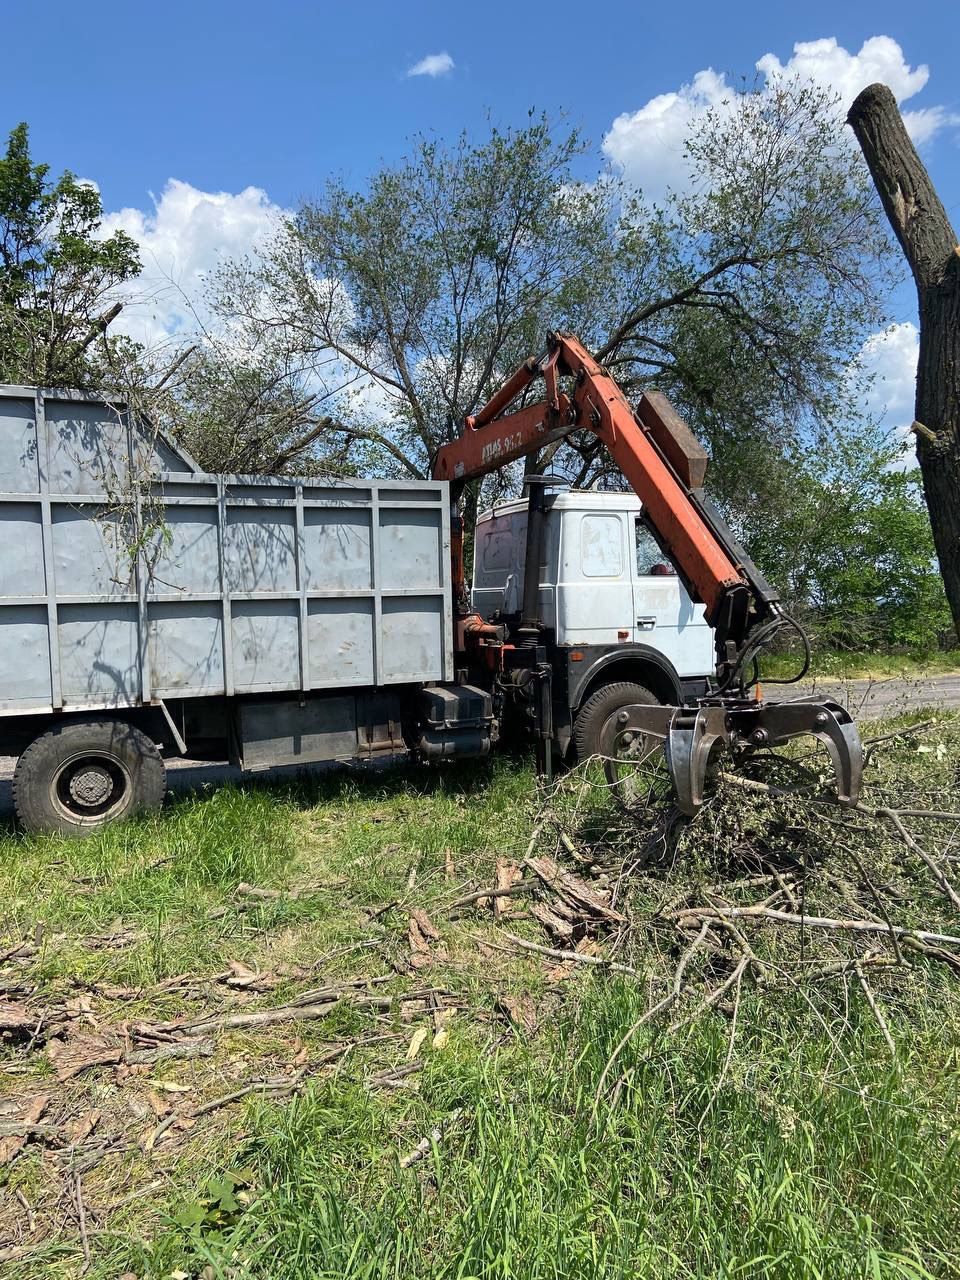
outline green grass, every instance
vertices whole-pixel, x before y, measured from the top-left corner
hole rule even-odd
[[[246,1275],[384,1280],[388,1277],[484,1277],[562,1280],[641,1276],[913,1277],[950,1274],[960,1220],[957,1136],[945,1128],[941,1116],[955,1105],[956,1064],[931,1040],[920,1070],[889,1061],[867,1017],[846,1030],[846,1052],[859,1062],[854,1089],[814,1018],[781,1017],[778,1027],[760,1007],[744,1010],[745,1030],[728,1081],[703,1119],[721,1074],[727,1037],[716,1022],[659,1043],[638,1039],[624,1063],[631,1081],[619,1105],[591,1121],[594,1094],[609,1052],[644,1006],[635,984],[586,979],[542,1046],[498,1045],[463,1031],[454,1049],[433,1059],[417,1096],[383,1104],[350,1083],[326,1082],[289,1107],[254,1110],[251,1138],[236,1158],[251,1170],[256,1200],[227,1231],[166,1231],[147,1250],[122,1253],[124,1263],[152,1275],[210,1264],[226,1275],[228,1259]],[[396,1158],[456,1107],[463,1111],[423,1164],[401,1171]]]
[[[814,649],[809,678],[827,678],[852,679],[903,677],[908,679],[960,672],[960,650],[935,650],[927,652],[913,652],[909,651],[885,653]],[[762,677],[788,678],[798,670],[799,655],[792,653],[764,655],[760,669]]]
[[[605,1280],[652,1277],[794,1280],[960,1276],[960,997],[957,978],[941,965],[921,965],[874,984],[898,1048],[893,1058],[858,986],[829,983],[803,994],[744,989],[732,1049],[729,1008],[672,1032],[645,1028],[630,1040],[617,1064],[617,1095],[594,1101],[609,1056],[675,962],[644,929],[628,940],[623,954],[650,977],[639,983],[585,970],[559,982],[530,954],[477,948],[501,936],[486,914],[449,919],[446,905],[466,889],[491,882],[496,857],[522,858],[536,803],[529,762],[503,757],[490,765],[233,788],[179,801],[161,816],[80,842],[7,836],[0,843],[0,942],[39,937],[40,951],[16,972],[30,978],[45,1001],[72,995],[77,981],[144,984],[142,997],[117,1005],[94,995],[93,1014],[106,1023],[224,1005],[222,992],[180,993],[151,987],[178,973],[213,975],[234,959],[267,971],[319,964],[314,979],[393,976],[382,991],[431,982],[454,993],[459,1004],[444,1047],[424,1046],[425,1069],[405,1088],[380,1093],[364,1087],[367,1074],[402,1061],[419,1023],[347,1009],[327,1021],[223,1038],[216,1059],[169,1065],[117,1084],[105,1073],[91,1072],[63,1090],[63,1108],[103,1107],[107,1133],[129,1122],[129,1106],[158,1080],[180,1082],[194,1101],[218,1095],[249,1078],[286,1071],[301,1045],[312,1055],[340,1036],[392,1030],[397,1041],[351,1055],[288,1103],[253,1101],[225,1109],[156,1151],[112,1156],[84,1179],[92,1209],[157,1182],[152,1192],[92,1218],[90,1277],[276,1277],[280,1280]],[[26,1278],[79,1276],[85,1269],[63,1176],[33,1143],[0,1177],[0,1222],[19,1220],[18,1188],[40,1214],[40,1225],[15,1273]],[[679,865],[655,865],[629,881],[630,912],[644,919],[676,884],[728,875],[751,815],[702,822],[701,841],[678,846]],[[897,743],[872,766],[872,785],[882,791],[904,776],[921,803],[954,786],[960,722],[947,719],[942,735]],[[444,936],[447,960],[417,974],[395,975],[408,953],[406,926],[410,906],[426,908]],[[615,857],[618,837],[605,801],[573,792],[557,801],[578,841],[603,837]],[[871,868],[921,920],[933,907],[897,848],[875,848]],[[0,1093],[54,1087],[42,1053],[0,1047]],[[249,904],[234,895],[239,882],[315,886],[308,895]],[[524,993],[531,995],[539,1024],[529,1035],[506,1022],[498,1001]],[[442,1132],[426,1159],[405,1170],[398,1162],[438,1125]],[[117,950],[89,949],[92,935],[130,929],[134,940]],[[292,978],[253,1006],[282,1003],[297,985]],[[543,940],[532,921],[509,925]]]

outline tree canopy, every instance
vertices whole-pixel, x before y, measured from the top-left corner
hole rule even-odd
[[[26,125],[14,129],[0,167],[0,379],[84,386],[129,395],[182,438],[210,471],[428,476],[433,453],[553,328],[571,329],[610,366],[630,396],[653,384],[671,397],[713,454],[707,482],[750,551],[796,609],[815,611],[833,641],[850,645],[859,636],[888,642],[930,642],[944,626],[943,600],[914,474],[903,473],[889,443],[864,416],[855,359],[865,337],[882,323],[889,244],[864,164],[843,138],[841,118],[830,95],[804,84],[784,82],[738,93],[699,119],[686,145],[690,182],[655,206],[609,171],[585,182],[590,150],[576,131],[533,116],[519,129],[491,127],[483,140],[419,138],[403,162],[381,168],[359,189],[335,180],[297,209],[259,253],[223,265],[209,281],[210,322],[179,354],[151,353],[106,332],[119,307],[118,290],[140,270],[135,242],[122,233],[106,237],[97,188],[31,160]],[[623,483],[591,434],[577,433],[536,460],[581,485]],[[485,501],[517,489],[520,465],[485,481]],[[468,524],[480,499],[476,484],[469,493]]]
[[[214,310],[252,360],[282,365],[322,393],[322,416],[332,422],[315,444],[342,463],[366,446],[383,466],[414,476],[428,473],[431,455],[524,357],[541,349],[547,328],[571,328],[611,366],[630,392],[652,382],[671,395],[712,448],[716,494],[736,500],[743,465],[856,413],[856,391],[847,368],[865,336],[880,324],[885,236],[862,162],[841,140],[841,119],[830,96],[808,85],[783,83],[762,92],[741,92],[702,118],[686,145],[692,185],[655,208],[609,173],[590,183],[577,178],[585,148],[578,134],[534,118],[523,129],[493,130],[485,141],[420,139],[403,164],[381,169],[361,191],[335,181],[316,199],[305,201],[261,256],[224,266],[213,283]],[[583,483],[606,465],[588,439],[555,460]],[[315,425],[314,406],[290,432]]]

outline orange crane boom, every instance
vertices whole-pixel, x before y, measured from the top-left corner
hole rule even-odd
[[[640,704],[625,707],[605,729],[605,749],[613,759],[624,749],[635,754],[637,739],[662,738],[679,805],[690,814],[701,804],[711,749],[721,742],[737,756],[809,733],[826,744],[834,764],[839,798],[854,803],[859,793],[863,754],[856,727],[845,709],[831,701],[798,700],[766,704],[748,694],[755,656],[784,625],[798,626],[780,608],[778,594],[756,569],[702,489],[708,456],[665,397],[656,392],[645,393],[635,411],[609,372],[569,333],[549,333],[545,354],[525,361],[479,412],[466,418],[461,437],[439,448],[433,462],[433,477],[451,482],[456,507],[464,485],[575,431],[588,429],[602,442],[641,501],[645,522],[681,576],[692,599],[703,603],[715,636],[716,684],[695,708]],[[524,585],[524,609],[518,626],[505,644],[504,628],[473,615],[467,602],[462,559],[462,521],[453,519],[453,578],[458,599],[457,648],[466,655],[482,646],[488,656],[499,653],[501,687],[515,691],[538,686],[535,714],[545,769],[550,769],[548,742],[551,735],[550,669],[535,613],[539,583],[533,576]],[[543,489],[532,483],[528,517],[526,566],[541,563],[535,540],[542,535]],[[545,382],[545,398],[507,413],[516,399],[539,377]]]
[[[740,547],[701,489],[708,456],[667,400],[657,392],[645,393],[635,413],[611,374],[598,364],[574,335],[551,332],[544,356],[526,361],[477,414],[466,418],[462,436],[437,450],[432,476],[462,486],[577,430],[590,430],[600,439],[643,504],[645,520],[682,577],[692,598],[706,605],[706,618],[717,633],[718,671],[724,675],[752,629],[768,616],[778,597]],[[537,377],[543,377],[547,393],[545,399],[500,416]],[[573,380],[569,395],[559,387],[562,375]],[[462,581],[462,568],[455,566],[456,581]]]

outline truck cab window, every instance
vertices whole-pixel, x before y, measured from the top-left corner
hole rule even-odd
[[[584,515],[581,524],[581,570],[585,577],[619,577],[623,574],[622,533],[620,517],[609,515]]]
[[[638,576],[675,576],[675,571],[667,559],[641,518],[637,516],[635,523],[636,562]]]

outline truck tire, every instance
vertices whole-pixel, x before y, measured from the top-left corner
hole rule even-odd
[[[654,704],[660,701],[646,686],[632,682],[614,682],[602,686],[593,692],[582,705],[575,719],[573,735],[573,748],[576,762],[581,762],[593,756],[602,754],[601,742],[604,728],[610,718],[626,706],[634,704]]]
[[[14,808],[24,830],[81,836],[104,825],[161,807],[165,790],[165,767],[156,744],[135,726],[120,720],[66,721],[36,739],[20,756],[13,778]]]

